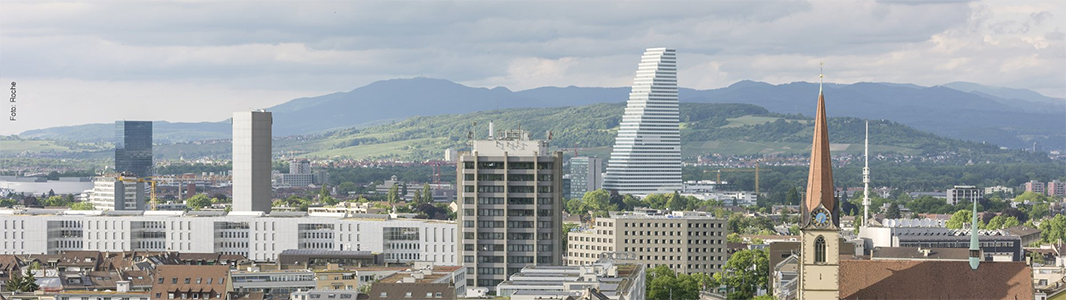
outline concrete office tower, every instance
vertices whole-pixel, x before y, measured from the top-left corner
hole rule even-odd
[[[603,187],[621,194],[631,194],[641,196],[653,193],[664,193],[682,190],[681,169],[681,158],[675,50],[663,48],[649,48],[642,56],[608,165]]]
[[[571,198],[579,198],[583,197],[585,193],[602,188],[602,159],[595,157],[583,157],[573,157],[570,161],[570,188],[569,193]]]
[[[309,160],[305,159],[291,159],[289,169],[289,174],[312,174],[311,167]]]
[[[152,155],[153,125],[152,121],[115,121],[115,170],[122,174],[127,174],[134,177],[148,177],[152,175],[153,159]]]
[[[270,212],[272,197],[271,180],[272,116],[270,112],[261,111],[235,112],[232,121],[233,135],[232,157],[233,165],[232,179],[233,187],[233,211],[249,211]]]
[[[94,210],[144,210],[147,196],[145,182],[121,181],[117,177],[106,176],[94,178],[94,187],[90,196],[89,200],[92,205]]]
[[[467,275],[467,286],[493,287],[528,265],[562,265],[562,191],[562,171],[563,157],[561,152],[550,153],[547,141],[530,140],[528,133],[519,131],[505,131],[487,140],[473,141],[473,151],[460,153],[457,165],[458,232],[461,232],[459,250],[464,266],[471,270]]]

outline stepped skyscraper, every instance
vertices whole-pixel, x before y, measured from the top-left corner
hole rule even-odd
[[[623,194],[631,194],[640,196],[655,193],[674,192],[682,188],[678,98],[676,70],[676,53],[674,49],[658,48],[648,48],[641,58],[627,105],[623,116],[604,180],[604,188]]]

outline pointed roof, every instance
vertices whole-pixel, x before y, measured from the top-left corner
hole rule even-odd
[[[807,213],[811,212],[821,204],[827,209],[831,211],[835,210],[834,188],[826,116],[824,95],[820,84],[816,112],[812,148],[810,158],[810,166],[808,178],[808,182],[804,204]]]

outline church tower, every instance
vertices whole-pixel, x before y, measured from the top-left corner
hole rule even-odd
[[[824,95],[820,83],[815,120],[809,172],[805,199],[801,204],[801,215],[800,228],[802,241],[799,270],[799,299],[839,299],[839,260],[840,246],[839,207],[835,198],[825,107]]]

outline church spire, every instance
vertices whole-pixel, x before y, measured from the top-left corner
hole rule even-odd
[[[804,202],[806,211],[805,213],[809,213],[816,209],[820,204],[830,211],[836,211],[836,205],[834,195],[834,191],[831,159],[830,155],[826,116],[824,95],[820,84],[814,126],[814,130],[810,161],[810,166],[806,194],[806,198]],[[824,77],[821,73],[820,79]]]

